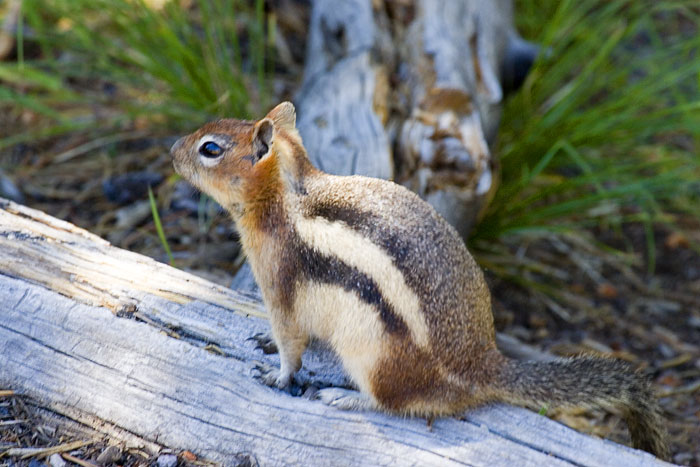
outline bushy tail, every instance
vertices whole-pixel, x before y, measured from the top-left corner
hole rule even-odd
[[[505,402],[538,410],[545,406],[569,406],[589,408],[614,408],[619,409],[626,420],[634,447],[645,450],[665,460],[669,456],[665,430],[659,407],[651,390],[648,380],[636,372],[627,364],[618,360],[590,357],[577,357],[546,362],[528,362],[507,360],[496,381],[496,399]]]

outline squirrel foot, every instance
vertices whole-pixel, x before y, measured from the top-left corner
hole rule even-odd
[[[374,404],[370,398],[357,391],[334,387],[320,389],[317,391],[314,398],[321,401],[327,405],[341,410],[358,411],[371,410],[374,408]]]
[[[288,387],[292,381],[292,375],[287,374],[285,375],[281,374],[279,369],[271,365],[261,362],[256,362],[253,367],[254,377],[267,386],[274,387],[280,389],[284,389]]]

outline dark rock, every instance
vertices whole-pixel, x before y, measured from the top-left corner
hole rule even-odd
[[[146,198],[149,186],[156,186],[163,181],[163,175],[154,172],[146,171],[132,172],[116,176],[103,181],[102,187],[104,195],[112,202],[123,205]]]
[[[194,213],[198,212],[201,194],[191,185],[183,180],[179,180],[175,185],[171,205],[172,210],[185,210]]]
[[[1,169],[0,172],[0,196],[11,200],[24,205],[25,199],[24,195],[11,178],[5,174]]]
[[[232,465],[236,467],[258,467],[259,465],[258,461],[252,454],[246,453],[238,453],[236,456],[235,461]]]

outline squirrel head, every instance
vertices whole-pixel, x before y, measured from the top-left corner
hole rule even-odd
[[[197,188],[211,196],[234,215],[247,203],[262,197],[274,195],[274,191],[282,188],[282,180],[299,174],[299,167],[309,163],[300,138],[295,126],[296,118],[295,107],[289,102],[283,102],[270,111],[266,116],[257,122],[233,119],[222,119],[208,123],[193,133],[180,138],[172,147],[170,151],[176,171]]]

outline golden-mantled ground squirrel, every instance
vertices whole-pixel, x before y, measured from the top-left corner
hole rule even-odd
[[[619,408],[627,421],[634,446],[666,458],[668,454],[662,420],[648,382],[622,362],[610,359],[583,357],[542,363],[510,360],[497,351],[489,291],[481,271],[454,229],[414,193],[392,182],[359,176],[332,176],[312,167],[295,126],[295,106],[285,101],[259,121],[217,120],[178,140],[171,149],[176,170],[196,187],[212,196],[231,213],[269,313],[273,336],[280,353],[281,367],[262,376],[267,384],[285,388],[301,365],[301,357],[311,337],[328,342],[361,392],[330,388],[319,390],[319,399],[343,409],[374,408],[396,413],[433,417],[459,413],[479,405],[501,401],[537,410],[546,405]]]

